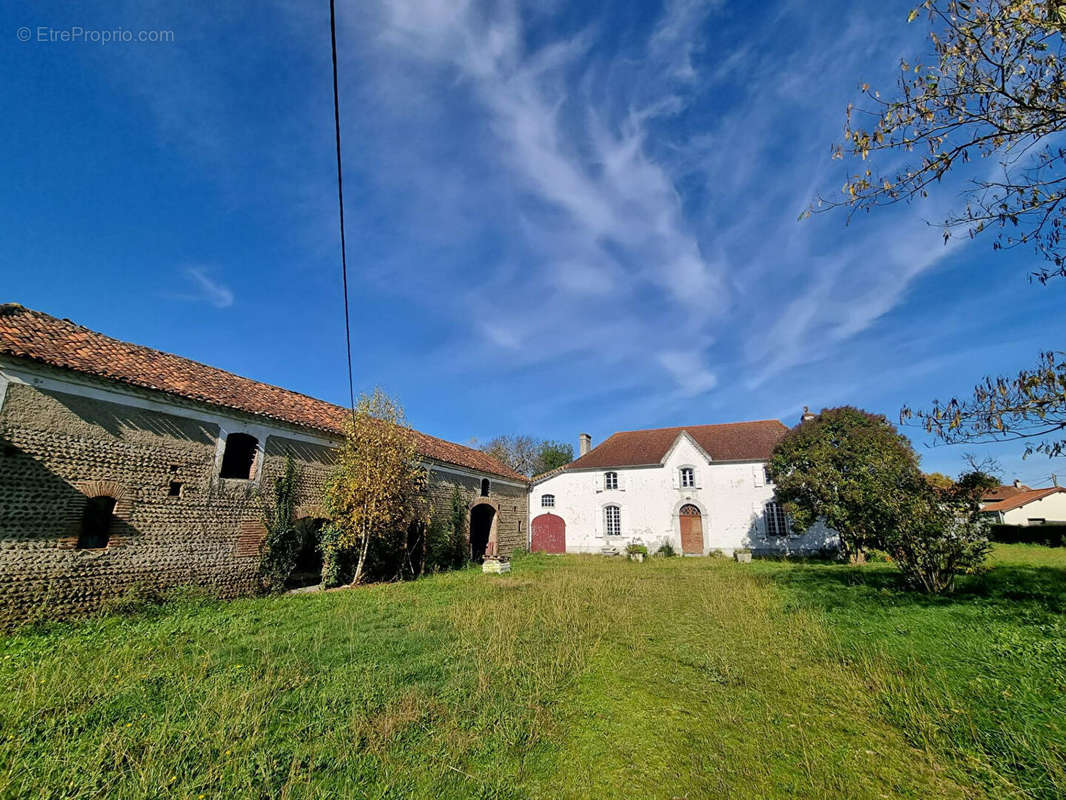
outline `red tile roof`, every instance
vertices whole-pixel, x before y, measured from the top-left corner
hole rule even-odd
[[[1018,486],[1010,485],[1001,485],[987,490],[982,494],[981,499],[987,502],[993,502],[1006,499],[1014,496],[1020,493],[1031,491],[1031,488],[1020,483]]]
[[[751,460],[768,460],[773,448],[788,429],[778,419],[757,421],[667,428],[620,432],[616,433],[585,455],[566,466],[566,470],[651,465],[660,463],[680,433],[687,432],[714,461]]]
[[[0,305],[0,354],[28,360],[174,395],[190,400],[236,410],[342,436],[350,410],[306,395],[246,378],[172,354],[121,341],[47,314],[12,303]],[[488,454],[415,431],[419,452],[423,457],[525,482],[527,478],[512,470]]]
[[[1020,490],[1008,498],[994,502],[986,503],[981,510],[987,512],[1003,512],[1015,509],[1053,494],[1066,491],[1064,487],[1051,487],[1042,489],[1030,489]]]

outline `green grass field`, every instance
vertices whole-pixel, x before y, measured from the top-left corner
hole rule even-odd
[[[0,638],[0,797],[19,797],[643,798],[928,797],[1053,798],[1066,793],[1066,551],[1001,545],[989,575],[965,582],[953,599],[927,599],[900,590],[892,567],[658,558],[642,565],[593,557],[525,557],[506,578],[466,571],[406,584],[235,602],[185,601],[145,611],[29,630]]]

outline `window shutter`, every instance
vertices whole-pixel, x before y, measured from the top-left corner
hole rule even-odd
[[[757,487],[764,487],[765,479],[764,467],[760,463],[752,467],[754,481],[754,485]]]
[[[596,484],[594,484],[596,492],[602,492],[604,489],[604,472],[597,472],[594,479]]]
[[[680,470],[675,468],[672,472],[672,485],[674,489],[680,489]]]

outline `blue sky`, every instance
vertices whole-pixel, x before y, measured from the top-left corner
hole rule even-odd
[[[343,124],[356,388],[382,385],[400,398],[417,428],[455,441],[521,432],[573,442],[581,430],[600,441],[614,430],[777,417],[792,425],[803,408],[853,404],[896,418],[899,408],[965,392],[986,373],[1012,373],[1062,341],[1065,283],[1028,284],[1029,253],[994,253],[989,240],[943,242],[934,222],[956,198],[956,185],[915,206],[895,208],[846,223],[842,213],[796,219],[813,195],[838,193],[845,167],[828,157],[861,81],[891,91],[896,62],[926,52],[922,23],[906,24],[909,2],[844,2],[490,3],[338,0]],[[341,403],[346,401],[330,86],[328,2],[80,3],[17,0],[0,9],[4,160],[0,215],[2,296],[118,336]],[[911,431],[927,469],[958,473],[964,449],[998,455],[1009,477],[1044,484],[1056,466],[1040,456],[1021,462],[1022,446],[925,449],[920,432]],[[39,30],[73,28],[172,31],[173,42],[38,42]],[[20,25],[33,31],[29,43],[17,40]]]

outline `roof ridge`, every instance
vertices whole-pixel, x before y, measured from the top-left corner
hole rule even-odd
[[[612,433],[610,438],[617,435],[627,433],[645,433],[677,430],[681,431],[693,428],[721,427],[765,423],[776,423],[786,427],[779,419],[773,418],[763,418],[765,419],[735,421],[731,422],[710,423],[706,423],[694,425],[684,425],[666,426],[655,428],[647,428],[618,431]]]
[[[297,391],[239,374],[174,353],[120,339],[69,320],[12,302],[0,304],[0,319],[24,316],[34,319],[22,328],[13,320],[5,326],[15,338],[0,337],[0,354],[128,385],[160,392],[187,400],[315,430],[344,435],[334,418],[349,414],[349,408]],[[488,453],[420,431],[407,424],[408,430],[446,449],[438,454],[422,452],[423,457],[517,480],[529,480]],[[131,370],[124,372],[112,362],[94,369],[95,364],[109,355],[129,356]],[[211,383],[219,381],[238,382],[237,394],[230,398],[226,392],[211,394]],[[456,453],[476,456],[470,464],[447,458],[447,448],[457,448]],[[83,332],[91,336],[83,350],[79,350],[69,334]],[[183,388],[182,381],[199,381],[196,388]],[[34,324],[48,327],[33,329]]]

